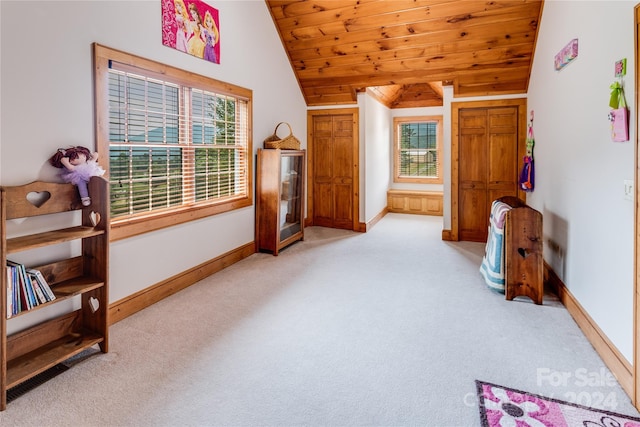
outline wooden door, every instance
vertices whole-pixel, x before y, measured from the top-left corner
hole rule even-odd
[[[354,114],[321,114],[312,116],[312,142],[311,146],[312,176],[312,195],[313,225],[345,229],[354,229],[355,217],[355,196],[357,188],[356,169],[356,155],[354,135]]]
[[[502,196],[518,196],[518,106],[479,108],[460,109],[459,114],[459,130],[458,153],[459,157],[458,180],[458,227],[460,240],[486,241],[491,202]]]

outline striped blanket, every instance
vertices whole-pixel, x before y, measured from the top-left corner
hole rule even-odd
[[[490,288],[503,293],[505,292],[504,259],[504,226],[506,213],[512,208],[508,205],[497,200],[492,203],[488,237],[485,249],[485,253],[480,268],[480,272],[486,283]]]

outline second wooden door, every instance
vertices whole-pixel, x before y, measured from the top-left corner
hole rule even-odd
[[[491,204],[493,200],[503,196],[518,196],[518,106],[460,109],[459,114],[459,126],[458,211],[459,240],[486,241]]]

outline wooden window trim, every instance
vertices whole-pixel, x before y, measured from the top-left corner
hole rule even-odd
[[[403,183],[436,184],[443,184],[442,158],[443,154],[443,120],[442,116],[411,116],[409,117],[395,117],[393,120],[393,145],[394,167],[394,182]],[[425,122],[423,121],[437,122],[437,136],[436,140],[438,178],[404,177],[400,177],[399,133],[398,132],[399,124],[406,123]]]
[[[96,147],[99,153],[105,153],[103,158],[107,158],[110,151],[109,136],[109,118],[107,113],[109,109],[108,90],[108,78],[109,62],[113,61],[150,71],[149,76],[153,73],[192,87],[213,88],[219,93],[247,100],[247,143],[246,176],[247,188],[246,195],[227,198],[206,203],[200,203],[193,206],[182,206],[152,213],[138,215],[119,220],[111,220],[110,240],[114,241],[153,231],[222,213],[253,206],[253,179],[252,108],[252,91],[244,88],[193,73],[97,44],[94,45],[95,116],[96,120]],[[109,176],[108,161],[101,165],[106,169],[105,178]]]

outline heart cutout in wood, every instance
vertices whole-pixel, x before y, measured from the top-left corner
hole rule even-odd
[[[90,309],[91,309],[92,313],[94,313],[99,310],[100,304],[98,299],[94,297],[90,297],[88,301]]]
[[[94,227],[98,225],[100,222],[101,218],[100,214],[94,211],[92,211],[89,215],[89,219],[91,223]]]
[[[526,258],[531,254],[528,249],[524,248],[518,248],[518,253],[524,258]]]
[[[31,204],[37,208],[39,208],[50,199],[51,195],[49,191],[42,191],[40,192],[34,191],[28,193],[26,197]]]

